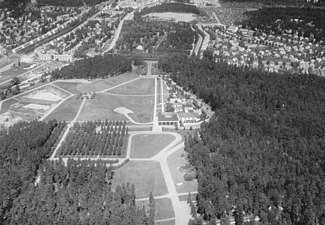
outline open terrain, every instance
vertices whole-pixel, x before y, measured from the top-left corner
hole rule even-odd
[[[114,111],[116,108],[123,107],[127,109],[132,111],[133,113],[128,114],[135,122],[142,123],[147,123],[152,122],[153,116],[153,97],[143,97],[121,96],[109,95],[104,93],[100,93],[95,95],[94,99],[87,100],[78,120],[79,121],[96,120],[100,119],[101,120],[109,119],[110,120],[129,120],[129,118],[122,114]]]
[[[132,73],[126,73],[128,74],[124,74],[111,77],[104,79],[100,79],[93,81],[90,83],[79,84],[78,86],[78,90],[81,92],[96,92],[105,91],[105,90],[113,87],[120,84],[137,78],[138,76]]]
[[[134,136],[133,136],[131,144],[131,157],[134,158],[150,158],[157,154],[158,153],[165,147],[175,139],[175,137],[171,135],[167,134],[139,134]]]
[[[112,89],[106,92],[108,93],[124,95],[149,95],[154,95],[154,78],[141,78],[139,79],[134,81],[113,89]]]
[[[115,187],[119,184],[128,183],[134,184],[136,189],[136,194],[137,198],[145,198],[149,197],[150,192],[152,192],[154,196],[158,196],[167,194],[167,189],[162,172],[159,162],[137,161],[132,161],[127,164],[121,168],[114,171],[113,183],[113,187]]]
[[[70,121],[75,117],[82,102],[82,100],[78,99],[77,100],[75,95],[73,95],[63,102],[47,116],[46,115],[45,120],[49,120],[54,119],[62,121]]]

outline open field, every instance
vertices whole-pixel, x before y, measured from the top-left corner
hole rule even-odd
[[[106,120],[104,119],[113,120],[128,120],[128,118],[122,114],[115,112],[114,109],[121,107],[125,108],[135,113],[128,114],[135,122],[144,123],[152,122],[153,118],[153,109],[154,97],[140,97],[120,96],[116,96],[100,93],[101,94],[96,94],[94,99],[87,100],[78,120],[80,121],[93,120]]]
[[[10,106],[14,104],[20,102],[12,98],[11,99],[5,100],[2,104],[0,112],[1,113],[7,112],[10,108]]]
[[[152,18],[156,18],[160,20],[173,20],[177,22],[180,21],[189,22],[194,20],[198,18],[196,16],[195,14],[187,13],[182,13],[168,12],[165,12],[161,13],[151,13],[146,16],[148,16]]]
[[[110,77],[106,79],[100,79],[88,84],[79,84],[78,86],[78,90],[81,92],[96,92],[103,91],[110,88],[127,81],[134,79],[138,77],[136,74],[130,73],[126,73],[128,74],[117,75],[119,76]]]
[[[165,182],[159,162],[137,161],[131,161],[124,166],[114,171],[113,182],[113,188],[115,188],[118,184],[122,185],[127,183],[134,184],[136,189],[136,198],[145,198],[149,197],[150,192],[152,192],[154,196],[158,196],[163,195],[168,193],[167,188]]]
[[[80,93],[77,88],[77,86],[81,83],[73,82],[57,82],[53,83],[54,85],[59,87],[70,92],[74,94],[78,94]]]
[[[28,71],[27,69],[15,68],[11,68],[11,69],[4,71],[0,73],[0,83],[8,80],[12,78],[20,75]]]
[[[172,142],[175,138],[173,135],[165,134],[140,134],[133,136],[131,144],[131,158],[150,158],[157,154],[159,152],[165,147]]]
[[[155,202],[155,220],[160,220],[172,218],[175,216],[171,200],[168,198],[163,198],[161,199],[156,199]]]
[[[180,149],[168,157],[167,162],[168,160],[168,165],[171,172],[172,178],[178,193],[185,193],[197,191],[198,188],[197,181],[195,178],[193,181],[185,181],[184,178],[184,173],[180,172],[180,168],[188,163],[185,157],[186,152],[182,149]]]
[[[73,120],[77,113],[82,101],[81,99],[76,99],[76,96],[71,96],[70,98],[65,101],[60,105],[51,113],[43,120],[47,121],[53,119],[55,119],[61,121],[66,120],[64,121],[69,121]]]
[[[154,94],[154,79],[142,78],[139,79],[134,81],[108,91],[107,92],[107,93],[111,93],[125,95],[149,95]]]

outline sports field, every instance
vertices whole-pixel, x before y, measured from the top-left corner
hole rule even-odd
[[[158,153],[165,147],[172,142],[175,138],[173,135],[167,134],[140,134],[133,136],[131,144],[131,158],[150,158],[157,154]]]
[[[124,166],[114,171],[113,182],[113,188],[115,188],[118,184],[122,185],[128,183],[135,185],[136,193],[136,198],[145,198],[149,197],[150,192],[152,192],[154,196],[158,196],[167,194],[167,188],[165,182],[159,162],[137,161],[131,161]]]

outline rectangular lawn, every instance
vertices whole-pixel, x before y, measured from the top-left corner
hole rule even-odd
[[[103,91],[110,88],[120,84],[137,78],[138,76],[135,74],[131,73],[127,73],[125,74],[119,75],[103,79],[96,80],[89,84],[81,84],[78,86],[78,90],[82,92],[96,92]]]
[[[172,203],[170,199],[168,198],[163,198],[161,199],[156,199],[155,202],[155,220],[161,220],[165,219],[174,218],[175,216]]]
[[[165,147],[171,143],[175,138],[173,135],[167,134],[139,134],[132,137],[131,148],[131,158],[150,158],[157,154],[158,153]]]
[[[131,161],[124,166],[114,171],[113,182],[113,188],[115,188],[118,184],[122,185],[128,183],[135,185],[136,193],[136,198],[145,198],[149,197],[150,193],[152,192],[154,196],[158,196],[167,194],[168,192],[162,172],[159,162],[139,161]]]
[[[111,93],[125,95],[154,95],[155,86],[154,85],[154,78],[141,78],[139,79],[134,81],[123,85],[119,87],[112,89],[106,92]]]
[[[133,112],[134,113],[127,114],[136,122],[141,123],[145,123],[152,122],[153,118],[153,104],[154,102],[153,97],[138,97],[116,96],[102,93],[95,95],[94,99],[87,100],[81,113],[78,119],[79,121],[96,120],[106,120],[104,119],[113,120],[129,120],[124,115],[116,112],[113,110],[119,107],[124,107]]]

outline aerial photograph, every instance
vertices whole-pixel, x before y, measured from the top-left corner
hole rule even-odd
[[[0,225],[325,225],[325,0],[0,0]]]

